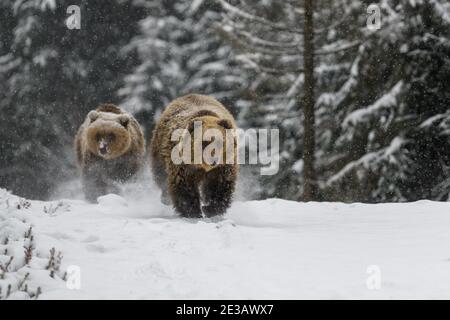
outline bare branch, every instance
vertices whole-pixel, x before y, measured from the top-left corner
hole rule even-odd
[[[245,39],[249,40],[251,43],[243,41],[239,36],[241,33],[236,34],[228,31],[226,29],[224,26],[219,26],[217,29],[218,33],[228,40],[229,40],[232,46],[237,49],[244,49],[250,52],[254,52],[274,57],[285,56],[289,56],[294,57],[303,55],[300,49],[292,50],[293,49],[273,48],[269,48],[256,44],[252,39],[247,36],[250,34],[244,35]]]
[[[343,45],[341,45],[331,49],[324,49],[316,50],[315,53],[317,55],[325,55],[337,53],[341,51],[344,51],[353,48],[357,47],[362,43],[359,41],[352,41],[354,42],[347,43]],[[331,46],[333,45],[329,45],[327,46]]]
[[[302,34],[303,30],[295,28],[288,28],[285,26],[254,15],[244,11],[230,4],[223,0],[218,0],[222,7],[229,12],[239,16],[242,18],[255,22],[275,30],[291,33]]]
[[[298,68],[286,69],[282,67],[278,67],[276,68],[272,67],[268,67],[264,65],[261,64],[261,62],[255,60],[244,54],[245,55],[238,55],[237,59],[249,65],[253,68],[261,72],[262,72],[273,75],[285,75],[289,73],[302,73],[304,69]]]

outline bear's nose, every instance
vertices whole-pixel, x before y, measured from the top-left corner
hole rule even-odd
[[[214,158],[212,161],[211,166],[215,166],[218,165],[219,161],[219,159],[218,158]]]

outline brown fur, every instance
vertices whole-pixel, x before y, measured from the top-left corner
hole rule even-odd
[[[145,146],[144,136],[138,123],[133,116],[117,106],[110,104],[104,104],[99,106],[96,110],[89,113],[80,128],[75,138],[75,147],[77,156],[77,160],[81,170],[81,174],[86,198],[93,201],[100,195],[117,191],[114,184],[118,182],[123,182],[133,177],[141,167],[144,160]]]
[[[173,164],[171,157],[172,149],[179,143],[171,140],[172,132],[177,129],[187,129],[191,131],[194,121],[202,121],[203,130],[210,128],[214,128],[224,132],[225,129],[236,129],[236,125],[233,117],[223,105],[212,97],[195,94],[191,94],[172,101],[162,114],[154,130],[150,147],[151,167],[156,182],[162,190],[163,202],[167,203],[169,197],[176,210],[185,217],[201,217],[202,213],[209,216],[225,213],[231,202],[237,177],[238,169],[236,158],[236,140],[233,144],[235,157],[234,164],[220,164],[213,166],[204,163],[200,165],[192,164]]]
[[[109,103],[104,103],[106,104],[101,104],[96,110],[96,111],[103,112],[109,112],[117,114],[122,114],[124,113],[122,109],[118,107],[113,104]]]

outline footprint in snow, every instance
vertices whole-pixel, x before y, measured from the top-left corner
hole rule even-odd
[[[227,219],[226,220],[222,220],[217,222],[216,227],[217,229],[221,229],[220,228],[229,226],[236,227],[236,225],[234,221]]]
[[[99,240],[99,237],[92,235],[89,236],[84,239],[80,241],[82,242],[87,243],[89,243],[94,242]]]
[[[102,253],[106,253],[107,251],[107,250],[104,246],[100,245],[90,244],[85,246],[88,251]]]

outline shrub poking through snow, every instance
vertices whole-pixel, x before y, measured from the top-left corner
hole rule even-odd
[[[47,254],[41,254],[47,251],[39,247],[34,232],[33,228],[28,220],[30,214],[29,210],[33,204],[27,200],[16,197],[4,190],[0,188],[0,299],[37,299],[45,289],[52,286],[56,286],[65,279],[65,275],[61,275],[60,268],[63,254],[52,247]]]

